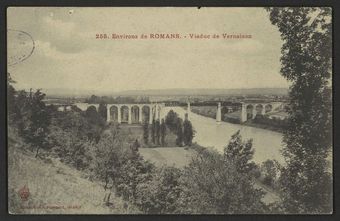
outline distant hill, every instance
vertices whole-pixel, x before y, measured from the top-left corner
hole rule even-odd
[[[198,89],[162,89],[140,90],[130,90],[118,92],[89,90],[65,89],[59,89],[56,88],[52,89],[43,89],[43,92],[50,96],[75,97],[87,97],[93,94],[99,96],[181,96],[204,95],[288,95],[288,88],[260,88],[238,89],[208,89],[204,88]]]
[[[239,89],[208,89],[202,88],[200,89],[166,89],[144,90],[135,90],[123,91],[118,94],[123,95],[139,95],[160,96],[164,96],[168,95],[172,96],[187,95],[258,95],[256,94],[263,95],[287,95],[288,93],[288,89],[286,88],[261,88]]]

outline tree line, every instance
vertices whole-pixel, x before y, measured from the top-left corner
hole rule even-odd
[[[244,213],[265,212],[267,208],[261,200],[264,192],[254,187],[254,177],[251,167],[251,159],[253,154],[251,140],[245,145],[238,133],[238,141],[230,144],[223,155],[200,148],[191,143],[192,134],[186,138],[177,137],[186,145],[191,144],[197,151],[187,168],[182,169],[166,166],[159,168],[153,164],[143,159],[135,145],[135,141],[127,131],[120,130],[118,125],[106,127],[105,122],[98,113],[90,108],[86,111],[80,111],[76,109],[66,112],[59,112],[56,107],[44,105],[43,99],[45,95],[39,90],[35,92],[16,91],[12,86],[13,80],[9,85],[9,127],[17,129],[18,139],[23,139],[26,144],[20,148],[26,148],[36,152],[37,158],[53,157],[88,174],[90,180],[98,180],[103,182],[103,188],[110,191],[104,197],[105,205],[111,205],[110,198],[111,194],[115,194],[136,207],[143,213],[161,214],[168,213]],[[166,119],[168,124],[174,132],[181,128],[182,132],[188,131],[184,125],[191,125],[187,118],[182,122],[175,112],[171,112]]]
[[[195,133],[195,131],[186,114],[184,121],[179,117],[177,113],[172,110],[170,110],[166,117],[160,121],[153,119],[152,123],[150,126],[147,120],[143,122],[143,139],[145,144],[150,144],[149,137],[149,131],[151,134],[151,144],[158,146],[163,146],[163,147],[167,146],[166,139],[167,134],[171,133],[176,135],[176,145],[180,147],[185,146],[191,146]]]
[[[84,101],[87,103],[93,104],[97,104],[120,103],[148,103],[150,102],[149,97],[145,97],[129,96],[118,96],[114,97],[110,96],[100,96],[92,95]]]
[[[288,125],[284,132],[284,146],[283,153],[287,165],[280,167],[277,184],[280,200],[272,205],[266,205],[262,202],[263,190],[254,187],[257,167],[252,163],[253,150],[251,141],[243,141],[240,134],[236,133],[227,144],[223,155],[194,145],[198,154],[194,156],[189,165],[182,169],[170,167],[157,168],[149,162],[143,160],[138,151],[130,147],[133,142],[117,128],[113,128],[109,133],[102,133],[104,126],[94,119],[97,115],[91,111],[84,113],[75,111],[59,113],[42,101],[45,95],[39,90],[35,92],[16,91],[12,86],[14,82],[8,75],[8,125],[17,129],[19,136],[27,142],[29,148],[33,147],[38,157],[40,149],[46,149],[48,154],[56,155],[63,161],[91,174],[93,178],[112,183],[113,190],[145,213],[271,213],[331,213],[333,208],[332,203],[332,175],[328,168],[327,158],[332,150],[332,96],[330,87],[332,52],[332,37],[331,8],[268,8],[270,22],[279,28],[283,42],[281,59],[282,65],[281,74],[292,83],[289,94]],[[168,128],[178,133],[178,144],[189,144],[190,140],[183,139],[184,122],[169,120]],[[266,177],[270,177],[274,172],[275,163],[267,163],[262,167]]]

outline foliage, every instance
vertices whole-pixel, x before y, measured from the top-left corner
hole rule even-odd
[[[143,139],[145,144],[148,144],[149,138],[149,125],[148,121],[144,121],[143,124]]]
[[[19,113],[20,119],[18,119],[20,127],[19,130],[24,139],[34,148],[36,149],[36,157],[38,157],[39,152],[40,148],[48,149],[49,147],[47,139],[48,133],[48,127],[50,123],[50,113],[48,109],[43,101],[45,94],[38,90],[34,93],[31,91],[27,93],[23,91],[19,93],[18,99],[15,100],[16,104],[19,109]]]
[[[101,102],[99,105],[98,110],[98,114],[104,119],[102,120],[107,120],[107,108],[104,102]]]
[[[195,132],[191,123],[188,119],[185,119],[183,123],[183,141],[185,146],[190,146],[192,145],[192,141],[194,137]]]
[[[327,169],[327,157],[332,147],[332,137],[331,90],[329,89],[331,73],[332,51],[332,13],[331,8],[322,7],[318,8],[307,7],[303,8],[267,8],[271,23],[279,28],[283,42],[281,61],[282,65],[281,74],[292,83],[289,94],[290,97],[288,127],[284,134],[284,142],[285,146],[283,152],[287,164],[282,173],[282,187],[284,206],[287,211],[293,213],[330,213],[332,209],[332,180],[331,175]]]
[[[166,130],[166,125],[164,120],[163,118],[160,126],[161,145],[164,146],[166,146],[165,139],[167,131]]]
[[[228,145],[224,148],[224,157],[225,161],[234,161],[238,172],[243,173],[248,173],[252,171],[255,167],[255,163],[249,161],[253,158],[254,152],[252,148],[252,139],[249,140],[245,142],[242,141],[242,137],[240,133],[240,129],[234,134],[232,135]]]
[[[140,156],[139,152],[130,152],[127,159],[121,166],[115,180],[115,184],[117,193],[123,197],[123,199],[135,202],[137,191],[137,185],[140,183],[145,183],[151,179],[151,175],[154,168],[153,164],[147,161],[144,161],[142,157]]]
[[[182,119],[178,118],[177,117],[176,126],[176,134],[177,136],[176,141],[176,145],[181,147],[182,145],[183,147],[183,126]]]
[[[97,104],[104,103],[108,104],[106,103],[149,103],[150,101],[148,97],[140,97],[124,96],[112,97],[104,96],[100,96],[92,95],[84,102],[88,103]]]
[[[179,118],[177,113],[172,110],[170,110],[167,115],[165,119],[165,123],[167,127],[168,127],[171,132],[176,132],[177,130],[177,122],[178,118]]]
[[[156,120],[155,123],[155,140],[157,145],[160,145],[160,124],[159,120]]]
[[[278,183],[281,173],[282,166],[275,160],[266,160],[266,161],[262,163],[260,169],[262,178],[262,182],[266,185],[272,187],[276,189],[277,187]]]
[[[105,121],[104,120],[96,110],[96,108],[92,106],[85,111],[85,115],[84,115],[87,120],[87,121],[90,126],[87,131],[87,135],[89,139],[98,142],[101,133],[105,125]]]
[[[287,128],[288,120],[286,119],[281,120],[281,119],[273,117],[275,118],[271,119],[267,116],[260,115],[256,115],[254,119],[253,120],[254,123],[264,124],[265,125],[272,126],[278,128],[286,129]]]
[[[176,203],[178,199],[179,195],[181,191],[178,182],[181,175],[181,170],[173,167],[163,167],[154,172],[151,180],[147,180],[147,182],[137,184],[136,204],[144,213],[153,214],[166,214],[173,213],[177,210]]]
[[[128,144],[124,141],[126,141],[124,135],[120,134],[120,133],[117,127],[112,127],[109,132],[104,133],[100,140],[94,147],[94,152],[95,156],[91,166],[97,177],[103,180],[108,181],[109,177],[115,180],[120,173],[120,168],[128,158],[129,151]]]
[[[11,122],[15,121],[16,117],[15,112],[16,114],[16,106],[15,102],[17,93],[12,84],[16,83],[11,77],[10,73],[7,73],[7,106],[9,123],[13,123]]]
[[[155,144],[155,121],[153,118],[151,128],[151,139],[153,144]]]
[[[183,176],[181,176],[180,184],[182,191],[179,198],[177,208],[180,213],[196,214],[197,213],[205,214],[210,213],[217,214],[248,213],[261,213],[265,211],[265,207],[261,200],[263,193],[261,190],[254,188],[253,179],[246,174],[239,173],[235,164],[231,161],[225,161],[219,153],[206,150],[202,150],[193,158],[188,167],[184,168]]]

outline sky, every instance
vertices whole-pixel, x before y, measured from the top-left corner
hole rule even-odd
[[[278,29],[270,23],[267,12],[262,8],[105,8],[70,8],[62,7],[58,8],[42,7],[9,7],[7,13],[8,29],[24,31],[32,37],[35,47],[32,54],[23,61],[8,66],[8,70],[16,82],[15,87],[19,89],[35,88],[69,90],[94,90],[100,92],[115,92],[127,90],[164,89],[179,88],[208,88],[215,89],[279,87],[288,87],[289,83],[280,75],[280,53],[282,42]],[[178,33],[182,39],[96,39],[96,34],[134,34],[139,36],[143,34],[149,35],[153,33]],[[221,39],[223,33],[232,34],[243,34],[252,35],[251,39]],[[221,35],[219,39],[190,39],[189,34]],[[15,32],[8,32],[8,45],[21,47],[16,38]],[[21,53],[27,55],[26,49],[14,50],[11,46],[8,50],[8,57]]]

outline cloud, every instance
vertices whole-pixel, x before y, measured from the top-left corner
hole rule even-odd
[[[42,29],[44,37],[42,40],[51,42],[52,46],[53,46],[58,50],[67,53],[76,53],[82,51],[86,49],[88,44],[87,45],[86,39],[82,36],[75,23],[68,21],[64,21],[50,16],[46,16],[42,18],[42,26],[41,31]]]
[[[36,40],[38,41],[35,41],[36,47],[36,53],[38,53],[43,56],[45,56],[54,60],[58,60],[62,61],[64,60],[75,59],[77,58],[77,54],[71,54],[60,51],[59,51],[55,45],[50,43],[51,42],[45,42],[40,40]]]
[[[206,9],[200,10],[163,8],[165,9],[109,8],[77,8],[70,14],[68,9],[60,8],[27,8],[21,8],[9,13],[9,27],[22,30],[29,30],[36,42],[36,49],[30,59],[10,68],[20,85],[47,88],[69,88],[107,90],[116,91],[134,89],[180,88],[219,88],[285,86],[287,81],[279,75],[281,42],[279,32],[269,21],[266,14],[260,9]],[[253,35],[253,39],[239,39],[195,40],[186,39],[176,40],[103,40],[95,39],[95,33],[129,33],[147,33],[164,32],[186,34],[191,33],[248,33]],[[241,17],[239,11],[243,12]]]

